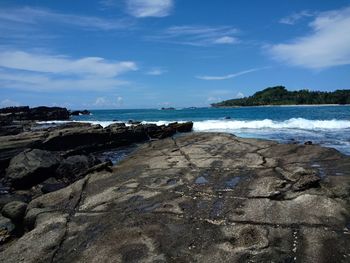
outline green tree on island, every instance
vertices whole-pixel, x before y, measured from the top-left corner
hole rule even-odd
[[[251,96],[239,99],[233,99],[224,101],[217,103],[211,104],[211,106],[216,107],[224,107],[247,106],[252,106],[275,105],[302,105],[335,104],[350,104],[350,90],[337,90],[333,92],[310,91],[306,89],[297,91],[289,91],[283,86],[277,86],[273,87],[270,87],[258,92]]]

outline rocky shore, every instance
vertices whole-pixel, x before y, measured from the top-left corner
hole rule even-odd
[[[175,123],[165,126],[117,123],[107,127],[78,123],[70,123],[56,127],[31,127],[26,131],[13,135],[0,136],[0,166],[1,170],[0,201],[0,262],[350,262],[350,159],[335,150],[314,145],[281,144],[271,141],[239,138],[232,135],[215,133],[198,133],[178,134],[192,130],[192,123]],[[139,145],[128,157],[115,165],[109,160],[102,160],[97,153],[135,144]]]

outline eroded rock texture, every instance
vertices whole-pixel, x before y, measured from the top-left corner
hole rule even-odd
[[[268,141],[245,139],[223,134],[202,134],[198,133],[146,143],[129,157],[108,171],[95,172],[65,188],[36,198],[28,205],[26,218],[29,230],[22,237],[7,244],[0,253],[0,262],[350,262],[349,207],[350,159],[333,150],[311,145],[283,145]]]

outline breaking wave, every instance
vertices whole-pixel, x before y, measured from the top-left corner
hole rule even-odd
[[[269,119],[261,120],[242,121],[236,120],[209,120],[194,122],[194,130],[197,131],[223,130],[252,129],[293,129],[314,130],[337,129],[346,129],[350,128],[350,120],[311,120],[300,118],[293,118],[288,120],[282,121],[274,121]]]
[[[342,129],[350,129],[350,120],[312,120],[300,118],[293,118],[288,120],[282,121],[275,121],[270,119],[258,120],[212,120],[194,121],[194,130],[197,131],[216,131],[221,130],[225,131],[241,129],[291,129],[314,130]],[[98,124],[104,127],[117,122],[115,121],[79,121],[96,125]],[[166,125],[175,121],[143,121],[142,124],[150,123],[160,125]],[[61,124],[66,123],[71,121],[52,121],[50,122],[38,122],[41,123],[52,123]],[[78,120],[73,122],[79,122]],[[184,122],[183,120],[178,122]]]

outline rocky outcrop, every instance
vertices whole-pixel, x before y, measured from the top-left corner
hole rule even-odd
[[[26,150],[12,158],[10,162],[9,166],[6,171],[6,177],[11,185],[18,189],[26,189],[44,180],[54,174],[56,169],[60,162],[60,158],[57,154],[47,151],[36,149],[31,150]]]
[[[48,107],[42,106],[40,107],[30,108],[27,106],[22,107],[12,107],[0,109],[0,121],[8,121],[21,120],[19,121],[28,120],[39,121],[60,120],[69,120],[69,112],[66,108],[54,107]]]
[[[67,184],[71,183],[79,179],[92,167],[102,162],[90,154],[90,156],[80,155],[73,155],[75,156],[70,156],[62,161],[57,168],[55,173],[55,177],[60,179]]]
[[[10,219],[14,222],[21,222],[24,217],[26,211],[27,205],[26,203],[18,201],[12,201],[14,202],[7,203],[2,209],[2,215]]]
[[[142,145],[122,162],[108,170],[95,170],[76,182],[60,190],[37,197],[29,203],[24,221],[28,231],[8,244],[0,252],[0,262],[197,262],[347,262],[350,251],[349,243],[350,201],[350,159],[334,150],[312,145],[286,145],[264,140],[244,139],[225,134],[196,133],[150,142]]]

